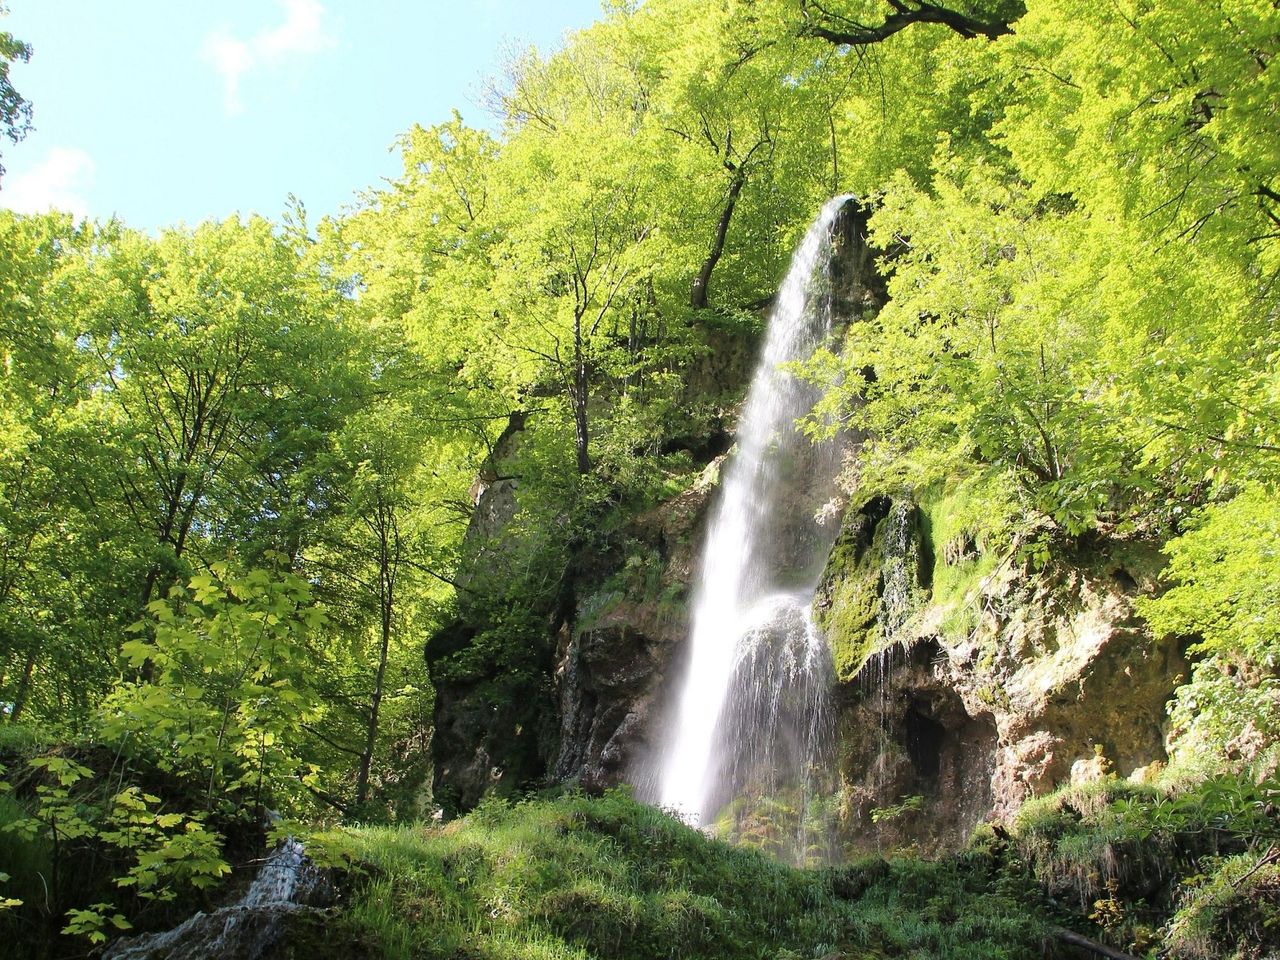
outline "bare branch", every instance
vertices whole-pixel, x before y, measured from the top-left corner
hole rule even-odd
[[[945,26],[966,39],[981,37],[991,40],[1012,33],[1012,19],[985,21],[945,7],[926,2],[909,3],[904,0],[887,0],[893,11],[880,24],[864,24],[833,14],[812,0],[802,0],[801,9],[805,22],[800,35],[823,39],[835,44],[853,47],[863,47],[881,42],[914,24],[929,23]],[[811,10],[817,11],[816,17],[811,14]]]

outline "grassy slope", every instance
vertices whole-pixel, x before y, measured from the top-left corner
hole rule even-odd
[[[1142,956],[1247,960],[1280,955],[1280,782],[1221,776],[1197,783],[1142,786],[1109,779],[1030,802],[1009,829],[979,829],[968,851],[945,860],[875,859],[839,868],[795,871],[757,852],[716,841],[618,792],[596,800],[578,795],[508,804],[491,801],[452,825],[347,830],[322,836],[315,847],[354,863],[346,901],[336,916],[314,919],[288,939],[283,958],[579,958],[857,958],[1008,958],[1079,955],[1053,942],[1059,924]]]
[[[800,871],[785,867],[758,853],[715,841],[617,792],[600,799],[572,796],[513,804],[487,803],[463,820],[441,827],[370,828],[326,835],[320,842],[359,865],[343,911],[291,936],[284,954],[318,960],[328,957],[450,958],[747,958],[888,957],[1009,958],[1039,956],[1044,928],[1030,900],[991,882],[993,861],[979,854],[940,863],[875,861],[832,870]]]

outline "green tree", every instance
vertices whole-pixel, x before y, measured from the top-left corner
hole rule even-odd
[[[1276,745],[1280,740],[1280,537],[1280,515],[1273,490],[1251,485],[1229,500],[1208,507],[1193,519],[1192,528],[1165,547],[1171,561],[1167,572],[1174,585],[1160,597],[1145,602],[1141,609],[1157,632],[1198,638],[1190,650],[1198,656],[1189,682],[1179,690],[1170,712],[1176,728],[1175,758],[1190,768],[1213,771],[1224,763],[1262,775],[1273,774],[1280,763]]]
[[[314,693],[309,672],[308,639],[325,628],[325,612],[312,601],[309,585],[293,574],[265,569],[242,571],[222,562],[147,605],[149,625],[138,624],[122,652],[134,668],[152,664],[151,679],[121,684],[107,702],[106,737],[147,750],[151,763],[182,776],[198,789],[202,807],[234,814],[243,801],[297,804],[318,773],[301,754],[303,725],[314,722],[324,710]]]
[[[112,576],[114,563],[127,563],[128,540],[112,510],[101,508],[109,499],[110,431],[97,390],[96,359],[85,347],[83,322],[74,305],[74,264],[92,244],[111,241],[88,226],[75,227],[65,215],[22,217],[0,214],[0,277],[4,306],[0,313],[0,639],[0,695],[9,722],[19,722],[30,710],[37,720],[83,726],[113,676],[113,630],[122,626]]]
[[[31,104],[14,87],[10,78],[10,70],[13,63],[29,61],[32,52],[31,45],[17,39],[7,31],[0,31],[0,125],[11,142],[18,143],[31,129]],[[7,8],[0,4],[0,17],[8,14]],[[0,165],[0,176],[4,175],[4,167]]]

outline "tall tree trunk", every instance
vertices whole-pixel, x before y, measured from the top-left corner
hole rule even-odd
[[[588,373],[583,348],[580,315],[576,315],[574,325],[574,366],[572,383],[570,391],[575,425],[575,446],[577,471],[580,476],[590,472],[591,466],[589,450],[588,393]]]
[[[740,194],[746,181],[745,164],[737,167],[731,182],[725,205],[719,220],[711,249],[692,285],[690,303],[694,309],[703,309],[708,305],[709,287],[711,276],[723,253],[728,229]]]
[[[374,755],[378,730],[393,619],[395,573],[399,550],[398,535],[394,529],[394,518],[389,516],[390,507],[380,503],[378,510],[380,635],[379,658],[371,694],[364,747],[361,754],[356,788],[355,805],[362,806],[368,799],[372,762]]]

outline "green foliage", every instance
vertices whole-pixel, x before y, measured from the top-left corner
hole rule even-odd
[[[920,795],[909,796],[897,803],[883,807],[875,807],[870,812],[872,823],[880,823],[900,819],[910,814],[917,812],[923,808],[924,798]]]
[[[134,626],[141,637],[124,644],[122,653],[147,680],[121,684],[106,704],[105,737],[145,748],[160,769],[170,771],[199,785],[207,809],[244,793],[265,800],[294,801],[316,775],[301,755],[303,726],[318,720],[322,708],[309,684],[309,643],[325,625],[324,611],[313,603],[307,583],[295,575],[262,570],[240,572],[226,564],[215,564],[207,575],[194,576],[186,589],[173,588],[168,599],[153,601],[147,609],[153,621]]]
[[[1206,858],[1201,865],[1203,872],[1188,878],[1184,902],[1170,923],[1167,940],[1174,955],[1199,960],[1213,958],[1236,960],[1258,955],[1259,950],[1276,950],[1280,925],[1280,871],[1276,864],[1276,849],[1274,845],[1261,855],[1250,853],[1221,858]]]
[[[1027,802],[1017,815],[1012,832],[1019,856],[1050,895],[1066,898],[1079,914],[1102,926],[1115,941],[1136,951],[1155,945],[1178,957],[1209,957],[1226,948],[1239,951],[1232,956],[1258,956],[1274,948],[1274,929],[1265,922],[1275,911],[1274,849],[1280,837],[1272,806],[1280,796],[1280,781],[1257,782],[1234,776],[1218,776],[1201,782],[1140,785],[1110,778]]]
[[[1167,545],[1170,561],[1167,573],[1175,585],[1160,597],[1142,603],[1142,611],[1157,632],[1197,637],[1193,651],[1203,657],[1194,665],[1190,682],[1179,689],[1170,714],[1177,732],[1175,759],[1192,768],[1212,770],[1222,764],[1273,773],[1280,761],[1275,746],[1280,735],[1280,542],[1280,512],[1273,494],[1266,488],[1250,485],[1228,501],[1205,508],[1195,519],[1190,530]]]
[[[337,926],[328,920],[328,957],[361,942],[386,957],[446,957],[463,948],[479,956],[578,957],[752,957],[819,956],[830,954],[973,957],[1016,956],[1034,949],[1041,931],[1028,902],[982,890],[981,875],[954,862],[873,864],[822,871],[797,871],[760,854],[713,841],[664,814],[614,792],[596,801],[576,796],[511,804],[489,799],[465,819],[441,828],[345,830],[338,841],[361,872]]]
[[[1016,509],[1005,475],[986,476],[977,473],[964,480],[944,484],[920,495],[923,529],[927,537],[932,560],[930,605],[941,611],[940,629],[948,640],[957,641],[971,638],[978,625],[979,606],[976,594],[989,578],[998,572],[1001,565],[1009,562],[1017,541],[1015,519]]]
[[[28,914],[40,904],[55,917],[65,910],[63,935],[84,937],[94,944],[104,943],[109,931],[130,930],[131,923],[115,903],[102,901],[86,906],[67,905],[70,890],[86,888],[85,878],[75,878],[72,873],[100,857],[112,866],[111,886],[132,903],[172,901],[181,891],[211,887],[231,872],[222,855],[222,837],[207,826],[204,815],[165,811],[161,799],[134,785],[123,787],[67,754],[51,753],[31,758],[24,773],[31,798],[26,804],[7,798],[12,810],[0,830],[16,839],[19,856],[10,862],[23,871],[22,883],[31,890],[38,876],[43,895],[29,904]],[[23,907],[23,900],[11,899],[9,907]]]
[[[855,331],[841,367],[844,376],[820,416],[845,413],[872,433],[855,478],[867,494],[917,488],[980,471],[1005,477],[1021,508],[1073,537],[1093,528],[1149,524],[1225,475],[1274,472],[1274,396],[1264,384],[1274,347],[1272,270],[1277,248],[1270,184],[1279,172],[1273,151],[1252,152],[1244,142],[1275,122],[1258,97],[1275,82],[1265,65],[1275,44],[1260,5],[1243,4],[1208,20],[1195,2],[1103,6],[1031,4],[1012,34],[991,45],[965,44],[963,81],[948,91],[970,102],[971,118],[989,123],[952,138],[942,132],[927,166],[876,181],[882,193],[872,229],[877,246],[892,254],[889,304],[874,321]],[[920,56],[904,42],[895,57]]]
[[[10,67],[15,62],[28,62],[32,53],[31,45],[15,38],[10,32],[4,31],[0,33],[0,127],[11,142],[18,143],[30,129],[32,108],[30,103],[14,88],[10,79]],[[0,5],[0,17],[9,12],[6,7]],[[0,177],[5,169],[0,165]]]

